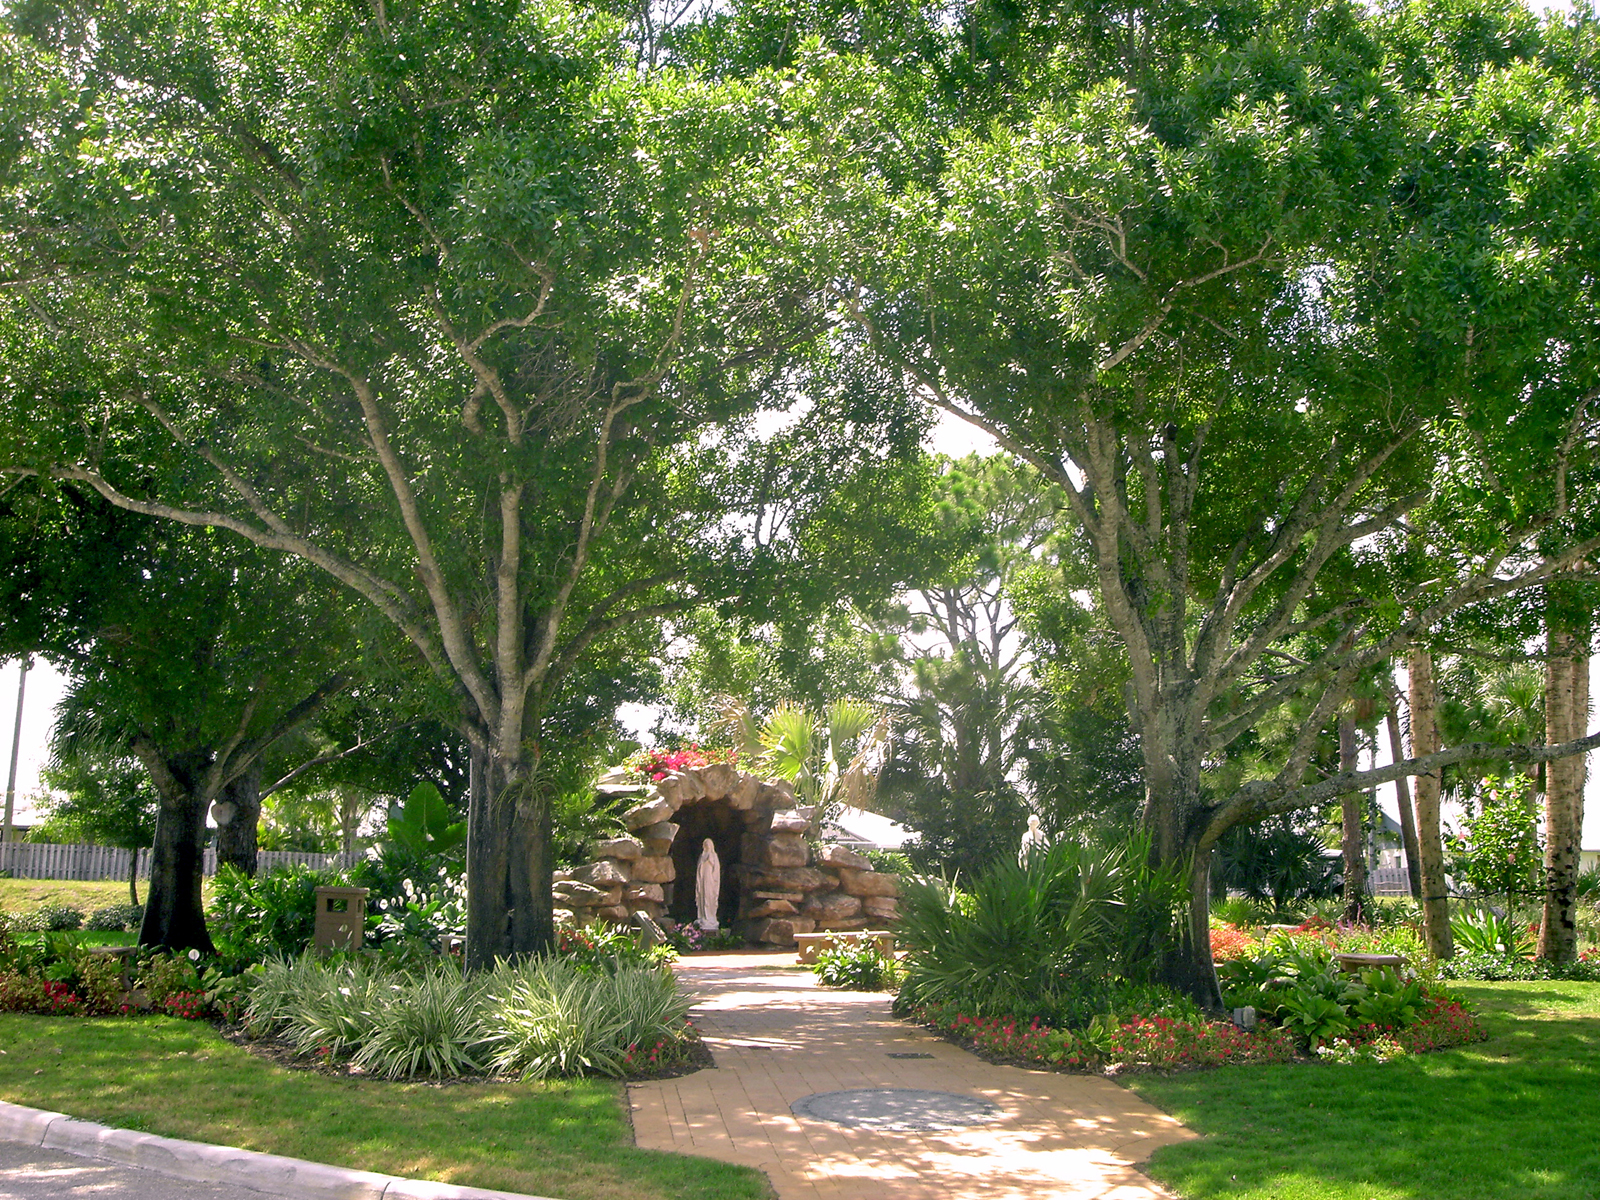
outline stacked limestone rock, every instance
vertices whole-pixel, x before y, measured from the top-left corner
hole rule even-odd
[[[742,817],[744,826],[735,878],[741,893],[736,929],[750,942],[789,946],[799,933],[884,928],[897,914],[897,887],[893,877],[876,873],[866,858],[841,846],[825,846],[815,857],[804,835],[810,820],[809,810],[796,807],[792,786],[785,781],[765,781],[724,763],[677,772],[654,784],[630,785],[614,772],[598,785],[603,798],[637,795],[641,801],[622,815],[630,835],[589,846],[590,863],[573,871],[558,871],[554,891],[558,921],[582,925],[598,919],[626,925],[640,909],[661,921],[677,886],[671,850],[680,827],[671,820],[683,805],[699,801],[724,802]]]

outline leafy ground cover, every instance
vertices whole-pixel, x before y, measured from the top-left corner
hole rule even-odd
[[[1600,984],[1572,982],[1460,983],[1450,989],[1478,1006],[1490,1040],[1450,1050],[1375,1063],[1224,1067],[1214,1071],[1133,1077],[1128,1085],[1203,1135],[1202,1140],[1158,1151],[1147,1170],[1186,1200],[1592,1200],[1600,1194],[1600,1147],[1592,1133],[1600,1124]]]
[[[0,1098],[121,1127],[281,1154],[404,1176],[579,1200],[756,1200],[770,1196],[769,1184],[759,1172],[718,1162],[636,1149],[619,1103],[619,1084],[595,1080],[566,1080],[535,1084],[404,1084],[340,1077],[283,1068],[227,1041],[208,1025],[167,1018],[69,1019],[0,1014]]]

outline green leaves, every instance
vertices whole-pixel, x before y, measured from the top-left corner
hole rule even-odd
[[[465,841],[467,834],[467,822],[454,820],[435,784],[424,782],[413,787],[402,808],[390,810],[387,826],[389,840],[405,854],[420,862],[452,857]]]

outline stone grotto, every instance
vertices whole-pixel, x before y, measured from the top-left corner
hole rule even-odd
[[[585,865],[555,873],[554,896],[558,923],[582,925],[598,920],[628,926],[637,910],[666,925],[691,923],[695,918],[694,871],[704,839],[712,839],[723,868],[718,923],[733,928],[747,943],[793,947],[797,934],[884,928],[896,916],[898,890],[893,876],[876,872],[865,857],[841,845],[816,846],[805,838],[811,810],[796,806],[793,788],[786,780],[767,781],[729,764],[713,764],[670,774],[658,782],[634,783],[617,770],[601,778],[596,790],[606,802],[638,798],[621,816],[629,835],[589,845]]]

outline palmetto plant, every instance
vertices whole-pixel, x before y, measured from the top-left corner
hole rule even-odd
[[[1127,872],[1126,847],[1102,849],[1062,840],[1018,863],[1002,859],[977,876],[966,893],[946,881],[923,878],[904,885],[897,935],[910,949],[900,1006],[956,1004],[974,1016],[1057,1016],[1075,1008],[1086,989],[1096,987],[1116,953],[1121,894]]]
[[[819,715],[794,702],[781,703],[759,727],[744,700],[727,700],[718,728],[730,734],[747,758],[774,776],[794,783],[797,800],[813,808],[815,824],[819,826],[825,814],[836,806],[868,807],[892,748],[892,721],[886,709],[858,699],[838,699],[827,704]]]

